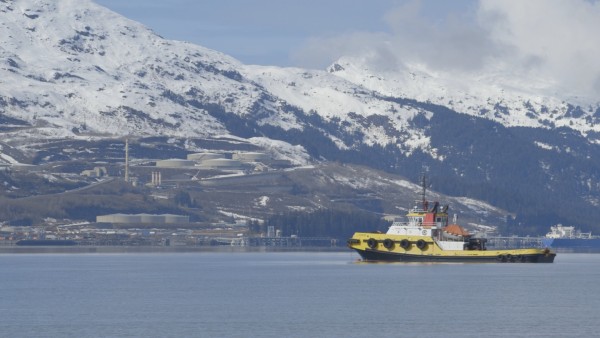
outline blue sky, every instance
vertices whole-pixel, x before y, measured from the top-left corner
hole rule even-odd
[[[229,54],[245,63],[254,64],[289,66],[324,67],[332,60],[303,60],[303,50],[310,39],[342,36],[359,32],[389,32],[389,26],[385,21],[385,15],[398,6],[408,2],[400,0],[378,0],[374,1],[354,0],[207,0],[203,1],[185,0],[94,0],[95,2],[129,18],[144,24],[165,38],[188,41]],[[475,3],[471,0],[436,0],[423,2],[423,14],[434,20],[438,20],[453,12],[461,12]]]
[[[374,66],[386,70],[402,70],[405,65],[417,65],[431,72],[492,74],[502,72],[523,74],[527,77],[573,89],[585,95],[600,96],[600,0],[317,0],[92,0],[133,20],[143,23],[165,38],[187,41],[228,54],[247,64],[271,65],[323,69],[342,56],[369,57]]]

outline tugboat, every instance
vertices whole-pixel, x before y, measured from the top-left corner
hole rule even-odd
[[[430,207],[425,197],[426,191],[426,178],[422,176],[422,198],[407,214],[407,222],[395,221],[385,234],[380,232],[356,232],[347,243],[349,248],[356,250],[364,261],[411,262],[473,262],[490,263],[494,262],[517,263],[553,263],[556,253],[547,248],[543,249],[539,248],[487,250],[486,245],[487,239],[474,237],[458,224],[448,224],[448,205],[441,207],[437,201]]]

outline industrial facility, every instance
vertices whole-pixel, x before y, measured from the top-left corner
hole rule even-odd
[[[220,159],[225,158],[225,154],[214,153],[204,152],[202,153],[196,153],[188,154],[187,157],[188,160],[196,161],[200,163],[201,162],[207,160]]]
[[[129,224],[189,224],[189,216],[168,214],[110,214],[108,215],[100,215],[96,217],[96,223]]]
[[[267,164],[267,163],[271,161],[271,157],[267,154],[258,152],[246,152],[244,153],[236,153],[232,155],[232,160],[237,160],[243,162],[259,162]]]
[[[156,161],[156,167],[163,168],[178,168],[185,169],[194,168],[220,170],[244,170],[259,167],[264,168],[272,163],[276,163],[271,156],[265,153],[257,152],[243,152],[231,154],[230,156],[221,153],[205,152],[187,154],[187,159],[169,159]]]
[[[160,160],[156,162],[156,167],[167,168],[188,168],[196,166],[196,162],[191,160],[177,159],[167,159],[165,160]]]
[[[238,160],[228,159],[223,158],[221,159],[214,159],[204,160],[199,163],[198,167],[206,169],[234,170],[239,170],[244,169],[244,164]]]

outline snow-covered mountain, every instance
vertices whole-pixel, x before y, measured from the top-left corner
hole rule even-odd
[[[91,131],[116,135],[133,134],[173,134],[175,130],[181,136],[224,132],[219,122],[198,110],[183,104],[172,104],[178,95],[191,92],[198,96],[208,93],[215,102],[224,103],[226,97],[236,97],[235,109],[239,111],[249,108],[251,93],[236,98],[241,82],[227,77],[228,72],[235,75],[238,62],[220,53],[182,42],[167,41],[143,26],[87,1],[5,1],[0,4],[2,46],[0,50],[2,69],[1,98],[4,114],[24,120],[33,125],[47,124],[47,128],[37,128],[40,133],[49,137],[73,135],[72,128],[87,128]],[[206,127],[197,128],[199,124]]]
[[[597,106],[576,107],[555,97],[540,97],[534,92],[519,92],[495,85],[493,79],[481,79],[469,88],[462,88],[422,71],[412,70],[390,73],[371,71],[362,60],[346,58],[334,64],[326,71],[243,65],[238,61],[221,53],[184,42],[166,40],[145,27],[88,1],[38,1],[17,0],[0,3],[2,42],[0,53],[2,79],[0,83],[0,104],[5,115],[17,118],[36,126],[36,135],[51,137],[68,137],[83,129],[96,133],[147,135],[161,134],[182,137],[196,137],[228,133],[221,122],[207,113],[206,105],[217,105],[225,111],[254,119],[259,125],[270,124],[286,129],[302,129],[304,122],[299,120],[297,108],[305,115],[316,113],[327,121],[334,119],[347,124],[346,132],[361,130],[364,144],[402,144],[406,152],[418,147],[431,151],[426,135],[406,125],[420,110],[383,100],[380,96],[407,98],[444,105],[459,112],[486,117],[509,126],[556,126],[567,125],[583,133],[600,129],[590,122],[598,110]],[[396,133],[386,132],[382,125],[357,123],[357,117],[385,116]],[[340,148],[351,147],[332,135],[328,135]]]
[[[565,126],[579,131],[584,134],[600,131],[600,107],[598,98],[569,96],[567,90],[559,91],[560,85],[551,80],[535,78],[524,78],[523,74],[507,74],[506,70],[493,74],[472,74],[467,72],[459,74],[430,71],[421,65],[408,65],[401,71],[378,70],[368,63],[368,58],[344,57],[328,68],[330,72],[355,84],[361,86],[385,96],[412,98],[416,100],[446,106],[456,111],[496,121],[506,126],[520,126],[544,128]]]
[[[200,137],[229,134],[221,122],[208,113],[209,108],[218,106],[221,110],[251,119],[260,125],[272,125],[286,129],[303,129],[304,122],[299,120],[298,114],[318,114],[327,120],[334,118],[350,122],[348,130],[362,129],[348,114],[370,116],[383,113],[392,117],[394,127],[400,131],[418,111],[375,98],[363,88],[325,71],[247,66],[228,56],[202,47],[183,42],[165,40],[143,26],[87,1],[25,1],[4,1],[0,8],[3,18],[1,25],[3,43],[0,51],[2,78],[0,85],[0,105],[4,115],[20,119],[35,127],[35,137],[76,137],[82,133],[121,135],[164,135],[182,137]],[[396,142],[396,138],[374,126],[365,133],[363,142],[385,144]],[[415,146],[427,146],[418,133],[403,140],[414,139]],[[28,131],[19,130],[7,138],[29,138]],[[341,149],[349,146],[330,135]]]
[[[512,79],[506,75],[460,77],[434,73],[416,65],[394,71],[374,69],[365,59],[345,57],[323,71],[302,69],[246,65],[222,53],[185,42],[166,40],[142,25],[121,16],[88,0],[2,0],[0,4],[0,121],[3,126],[3,142],[28,153],[36,153],[41,140],[118,138],[124,136],[164,136],[182,139],[229,137],[272,149],[275,155],[295,159],[299,165],[309,158],[359,163],[413,177],[426,165],[444,181],[438,187],[446,193],[476,197],[518,212],[519,206],[507,201],[521,201],[540,196],[549,198],[558,191],[589,206],[600,205],[600,184],[597,142],[600,138],[600,107],[594,100],[561,97],[549,90],[550,86],[541,80]],[[200,150],[193,142],[184,142],[187,151]],[[519,188],[506,187],[512,178],[515,185],[527,185]],[[560,203],[554,198],[552,208]],[[570,188],[565,192],[562,183]]]

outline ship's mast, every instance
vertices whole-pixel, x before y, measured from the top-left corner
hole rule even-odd
[[[428,209],[428,204],[426,198],[426,176],[424,172],[421,177],[422,191],[422,206],[424,211],[427,211]]]

